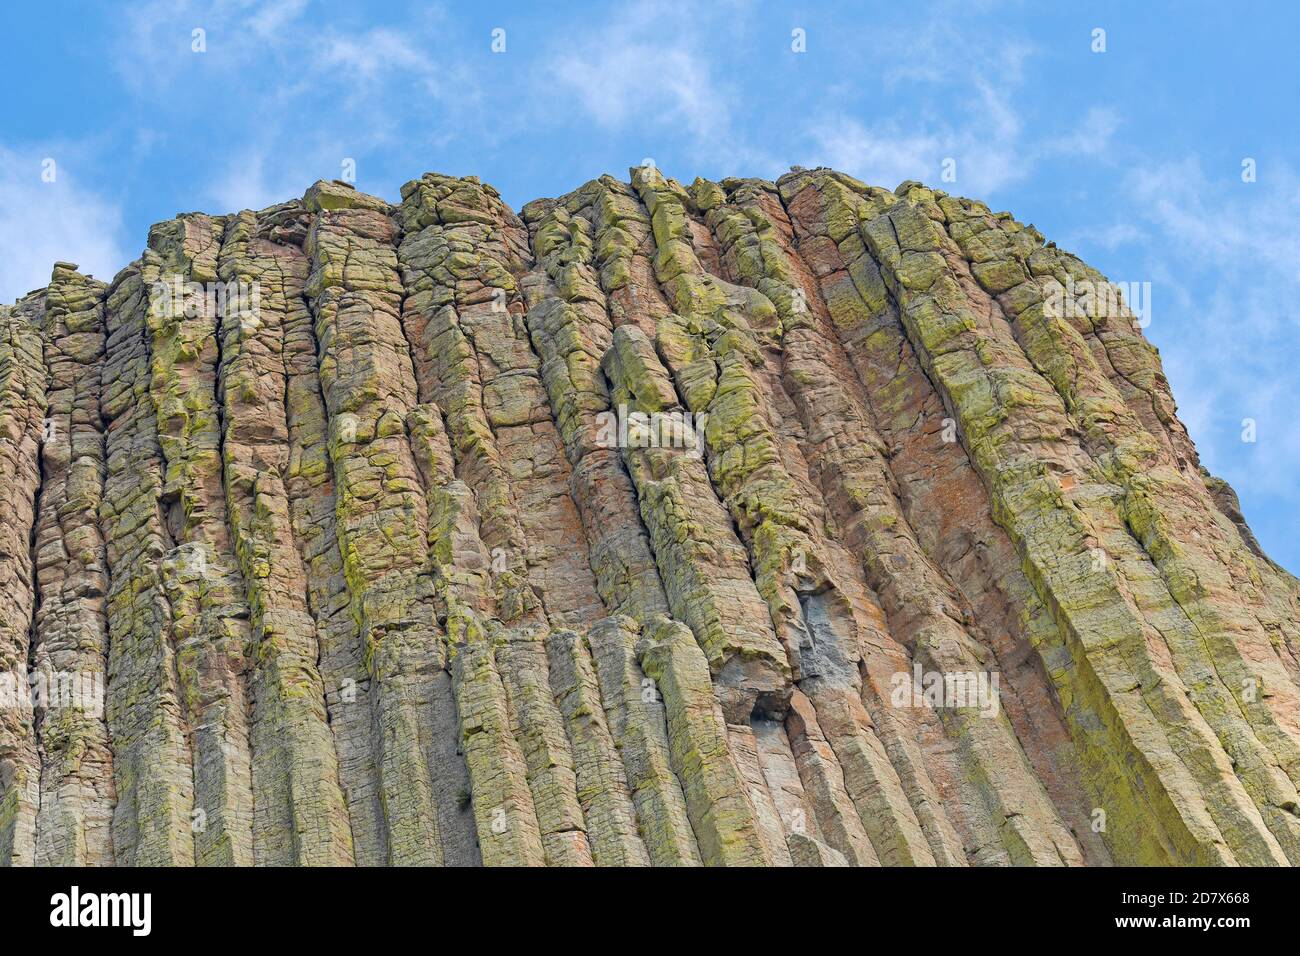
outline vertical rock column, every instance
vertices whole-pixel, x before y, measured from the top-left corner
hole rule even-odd
[[[947,216],[930,191],[915,187],[900,190],[906,200],[886,212],[897,236],[889,240],[877,231],[872,253],[891,270],[903,255],[922,269],[909,269],[905,295],[912,303],[930,293],[948,309],[964,299],[974,316],[987,314],[988,322],[975,322],[970,339],[995,344],[1001,336],[1014,340],[1025,363],[1050,389],[1043,406],[1061,411],[1067,435],[1077,435],[1079,453],[1071,459],[1038,457],[1057,473],[1062,501],[1070,501],[1112,562],[1099,562],[1086,540],[1066,539],[1078,560],[1089,554],[1100,582],[1130,591],[1146,625],[1160,633],[1170,663],[1178,682],[1170,684],[1196,710],[1195,724],[1217,737],[1204,751],[1221,768],[1225,757],[1236,778],[1204,773],[1205,761],[1193,758],[1186,766],[1201,777],[1212,817],[1240,860],[1273,861],[1279,850],[1295,861],[1300,823],[1286,807],[1296,805],[1295,782],[1278,764],[1294,765],[1296,739],[1276,722],[1280,713],[1287,724],[1297,709],[1296,697],[1257,619],[1240,608],[1244,589],[1232,587],[1221,555],[1234,548],[1250,562],[1239,536],[1193,479],[1190,483],[1157,434],[1145,429],[1100,369],[1078,330],[1045,308],[1038,281],[1020,282],[1023,271],[1015,256],[969,266],[940,225]],[[1275,686],[1278,704],[1240,692],[1252,674]],[[1054,587],[1077,587],[1077,582],[1050,575]],[[939,275],[927,274],[926,263],[947,265]],[[1035,243],[1022,229],[1014,234]],[[1220,551],[1201,541],[1214,540]]]
[[[56,263],[47,291],[44,324],[49,382],[47,423],[42,451],[44,476],[35,541],[36,570],[40,601],[34,632],[33,670],[50,697],[40,719],[42,790],[36,857],[37,865],[102,866],[112,864],[113,758],[104,709],[108,646],[106,604],[109,587],[107,556],[99,522],[105,475],[105,438],[100,406],[104,357],[106,284],[81,275],[72,264]]]
[[[678,312],[657,324],[656,346],[671,371],[688,408],[705,416],[709,475],[748,550],[756,586],[765,599],[772,624],[791,657],[796,675],[823,711],[857,780],[875,777],[878,786],[858,789],[861,821],[878,845],[875,852],[895,862],[932,861],[910,808],[895,788],[858,697],[858,632],[872,628],[878,613],[860,610],[873,600],[856,577],[847,555],[838,555],[824,530],[813,489],[794,476],[808,469],[781,408],[792,404],[773,371],[782,337],[781,315],[764,293],[727,282],[705,270],[700,255],[720,263],[708,229],[691,219],[696,203],[681,187],[650,169],[633,170],[633,184],[644,200],[655,248],[654,271]],[[794,759],[781,734],[768,731],[764,740],[785,753],[757,749],[756,742],[737,741],[744,751],[754,750],[773,770]],[[939,814],[930,835],[947,860],[960,859],[960,841]],[[716,202],[717,187],[700,195],[706,206]],[[859,829],[850,821],[830,822],[830,829]],[[843,853],[855,854],[853,840],[841,844]],[[776,297],[788,305],[789,292]],[[783,816],[802,810],[795,804]]]
[[[1155,350],[1142,338],[1136,319],[1101,276],[1042,243],[1042,236],[1007,216],[993,217],[981,205],[942,196],[937,203],[946,231],[968,261],[971,274],[1008,322],[1036,369],[1053,384],[1107,478],[1125,492],[1118,509],[1127,529],[1158,573],[1165,592],[1161,624],[1197,706],[1234,759],[1238,775],[1293,863],[1300,859],[1300,819],[1286,807],[1300,806],[1300,686],[1287,668],[1295,666],[1288,644],[1297,634],[1293,592],[1274,567],[1256,552],[1214,501],[1196,465],[1195,453],[1175,417]],[[916,186],[907,193],[923,203],[932,194]],[[1064,308],[1072,284],[1085,294]],[[1267,695],[1248,691],[1259,684],[1269,688]]]
[[[689,628],[679,622],[660,617],[637,648],[639,664],[663,696],[667,722],[670,761],[682,787],[688,812],[698,841],[701,858],[706,865],[763,866],[780,862],[751,800],[750,787],[732,753],[732,739],[720,705],[714,695],[707,663]]]
[[[107,336],[100,412],[105,422],[107,467],[100,515],[110,577],[108,604],[109,664],[106,711],[114,755],[113,767],[116,796],[112,831],[115,862],[120,865],[193,865],[196,856],[192,822],[194,783],[188,721],[181,686],[170,606],[163,580],[175,564],[162,502],[162,463],[154,405],[150,392],[150,350],[146,323],[150,291],[136,262],[114,278],[106,298]]]
[[[723,706],[728,754],[753,817],[753,830],[766,860],[782,865],[791,861],[786,832],[818,827],[802,788],[784,730],[774,722],[784,715],[791,690],[789,647],[778,641],[750,572],[750,560],[713,485],[704,461],[706,425],[692,416],[706,409],[697,401],[717,375],[710,358],[697,362],[674,382],[659,359],[672,363],[680,356],[655,352],[666,328],[681,324],[661,292],[647,253],[653,245],[650,217],[632,189],[605,177],[586,188],[598,191],[592,206],[590,243],[571,231],[575,257],[592,248],[607,311],[616,328],[603,362],[625,456],[674,616],[691,626],[709,662],[714,693]],[[680,700],[691,711],[701,713],[705,703]],[[701,538],[708,542],[703,551],[695,549]]]
[[[635,169],[632,182],[646,206],[655,243],[654,270],[676,312],[659,322],[654,342],[688,410],[708,419],[704,430],[709,475],[749,551],[757,588],[767,603],[772,621],[800,676],[799,664],[808,637],[798,595],[791,585],[790,566],[801,556],[810,591],[827,591],[833,586],[825,574],[825,555],[813,538],[813,521],[783,460],[760,382],[765,351],[780,341],[779,317],[773,303],[759,291],[725,282],[706,271],[695,251],[687,197],[654,169]]]
[[[229,301],[221,326],[224,473],[233,542],[243,573],[251,613],[252,777],[254,804],[254,850],[258,864],[340,865],[353,863],[352,833],[338,775],[338,763],[325,704],[325,688],[317,663],[322,652],[309,597],[308,575],[295,533],[285,479],[293,447],[289,438],[285,329],[290,312],[303,309],[300,295],[307,264],[299,247],[269,239],[279,220],[295,224],[294,207],[260,216],[246,211],[228,220],[219,261],[219,274]]]
[[[708,225],[702,237],[700,223],[686,219],[692,240],[713,260],[713,270],[760,292],[758,323],[750,322],[751,355],[761,356],[744,375],[753,385],[729,399],[733,407],[747,395],[759,399],[762,415],[773,420],[761,443],[773,449],[765,455],[746,455],[731,470],[732,487],[755,489],[750,496],[773,501],[771,507],[753,513],[746,524],[775,525],[775,533],[751,533],[751,550],[768,568],[769,604],[799,639],[800,690],[788,724],[797,762],[810,788],[824,797],[817,805],[824,829],[839,836],[832,843],[851,861],[861,856],[859,831],[866,828],[878,858],[894,865],[907,863],[957,865],[964,862],[963,847],[927,771],[941,768],[940,759],[925,761],[917,751],[917,726],[897,727],[877,705],[874,720],[864,708],[862,667],[868,680],[882,662],[890,650],[910,669],[905,650],[892,639],[878,595],[869,589],[841,535],[855,524],[835,509],[849,489],[818,489],[816,480],[844,449],[879,441],[854,405],[833,401],[838,376],[805,354],[810,337],[809,306],[818,302],[794,284],[789,259],[772,233],[763,231],[760,208],[736,209],[722,187],[698,179],[683,197],[653,186],[679,205],[686,202]],[[841,792],[856,804],[860,823],[840,813]],[[840,432],[830,450],[814,443],[827,430]],[[807,394],[818,393],[816,415],[806,414]],[[792,587],[799,598],[797,613],[787,593]],[[886,501],[883,481],[871,490]],[[724,335],[713,348],[728,350]]]
[[[446,414],[446,433],[459,471],[476,495],[482,541],[492,548],[498,614],[507,627],[496,632],[495,663],[503,686],[514,738],[523,758],[547,861],[556,865],[590,865],[592,857],[577,791],[572,753],[550,683],[544,639],[546,626],[581,624],[595,619],[601,607],[585,552],[582,525],[568,491],[568,470],[523,321],[516,276],[531,264],[523,225],[490,189],[471,177],[459,180],[430,174],[403,187],[402,219],[405,235],[399,253],[409,294],[403,316],[424,393]]]
[[[489,613],[492,602],[486,576],[491,562],[478,533],[478,522],[472,491],[455,475],[453,458],[440,411],[436,405],[425,403],[413,407],[408,419],[408,431],[415,460],[425,489],[429,517],[428,538],[440,619],[445,621],[449,654],[452,644],[470,633],[483,634],[483,614]],[[435,677],[433,751],[430,757],[437,768],[439,827],[445,865],[475,865],[482,862],[472,798],[472,784],[461,741],[461,723],[458,713],[451,660]]]
[[[572,631],[557,630],[548,635],[547,644],[550,679],[556,701],[564,716],[569,738],[572,742],[578,795],[586,822],[594,861],[599,865],[649,865],[649,856],[637,831],[636,816],[623,767],[607,725],[593,662],[584,638]]]
[[[624,419],[627,408],[615,409],[601,369],[601,356],[612,343],[611,322],[594,264],[594,220],[610,191],[602,178],[562,200],[526,207],[525,216],[533,225],[533,246],[542,269],[525,279],[533,341],[543,358],[542,371],[575,474],[574,493],[588,529],[595,574],[610,613],[627,613],[636,618],[610,617],[590,628],[588,641],[563,641],[572,657],[576,675],[588,667],[599,675],[608,730],[616,745],[637,811],[638,829],[656,865],[694,864],[699,858],[681,786],[671,766],[664,707],[652,681],[643,674],[635,652],[641,623],[655,622],[667,614],[667,599],[638,510],[637,497],[611,429],[611,420]],[[593,740],[574,739],[577,755],[600,742],[599,728],[593,728]]]
[[[653,682],[643,673],[636,651],[641,629],[633,618],[620,616],[603,619],[592,628],[588,637],[610,735],[616,743],[637,815],[637,825],[652,862],[656,866],[682,865],[699,866],[701,859],[680,782],[673,769],[664,704]]]
[[[648,537],[639,515],[636,494],[622,460],[622,455],[602,426],[615,413],[601,368],[601,358],[610,345],[613,329],[595,270],[592,219],[606,188],[596,182],[560,202],[525,207],[538,268],[525,279],[524,289],[529,305],[527,320],[532,341],[541,361],[540,371],[572,471],[571,488],[586,530],[597,588],[611,614],[625,613],[641,619],[669,610]]]
[[[148,327],[152,337],[150,389],[158,421],[158,438],[164,465],[163,504],[177,550],[165,578],[177,645],[178,665],[192,727],[194,754],[195,848],[199,865],[250,865],[253,861],[253,806],[246,655],[250,614],[231,541],[222,476],[222,415],[217,393],[221,356],[222,301],[217,287],[217,262],[225,221],[197,214],[154,225],[143,261],[149,296]]]
[[[743,549],[730,532],[725,511],[714,496],[701,459],[681,448],[627,447],[624,451],[676,621],[661,617],[647,625],[646,643],[637,645],[638,664],[663,695],[673,769],[679,779],[704,863],[717,866],[741,860],[756,864],[771,861],[785,846],[773,847],[760,825],[749,794],[750,788],[728,746],[728,722],[747,729],[754,710],[782,709],[790,691],[784,652],[770,628],[764,605],[753,587]],[[641,328],[628,324],[617,329],[603,363],[615,401],[642,413],[677,410],[675,391]],[[705,769],[698,751],[704,741],[712,761]],[[723,813],[710,809],[716,800],[726,803]],[[697,643],[683,644],[682,634],[693,635]]]
[[[816,429],[829,451],[819,457],[821,480],[848,542],[856,551],[877,556],[872,572],[881,575],[880,593],[908,619],[916,612],[898,594],[908,588],[914,561],[940,587],[938,611],[961,623],[971,635],[996,652],[1002,680],[1000,700],[1044,785],[1074,832],[1089,862],[1105,862],[1106,851],[1089,818],[1094,801],[1085,793],[1079,751],[1066,729],[1048,671],[1070,658],[1054,620],[1025,575],[1009,536],[993,521],[986,490],[955,434],[955,425],[913,351],[876,266],[852,227],[843,197],[854,194],[838,173],[807,177],[794,173],[780,180],[781,206],[765,213],[784,233],[787,212],[797,251],[794,264],[807,266],[801,277],[812,316],[821,325],[821,344],[808,347],[829,356],[840,352],[850,365],[838,377],[842,383],[862,383],[864,412],[869,412],[884,445],[879,449],[865,443],[841,444],[829,429]],[[882,502],[874,491],[873,473],[893,491]]]
[[[790,692],[789,664],[750,576],[747,555],[731,529],[729,516],[714,494],[698,448],[651,447],[644,438],[624,452],[674,616],[690,626],[705,653],[730,721],[746,723],[755,709],[781,713]],[[675,389],[646,334],[633,324],[617,328],[603,362],[615,402],[640,415],[683,414]]]
[[[36,293],[13,306],[0,308],[0,489],[0,634],[0,865],[32,864],[35,853],[40,771],[28,678],[30,637],[35,598],[31,547],[37,494],[41,479],[40,453],[46,405],[45,380],[40,326],[44,294]]]
[[[517,284],[511,266],[520,267],[527,253],[512,230],[498,227],[510,211],[491,209],[487,196],[476,183],[432,174],[403,186],[402,222],[403,234],[399,254],[406,297],[402,319],[423,401],[440,413],[454,460],[455,474],[473,494],[480,538],[492,561],[489,575],[479,580],[489,588],[498,619],[505,624],[541,626],[545,619],[538,595],[528,584],[528,539],[515,500],[511,476],[488,411],[489,403],[501,408],[505,398],[500,382],[489,392],[486,386],[498,375],[499,362],[510,368],[518,364],[518,349],[510,300],[517,297]],[[523,408],[524,415],[534,415],[536,409]]]
[[[587,813],[597,862],[601,860],[606,819],[618,819],[620,782],[634,802],[637,831],[657,866],[700,862],[681,790],[670,764],[663,708],[656,692],[649,691],[634,652],[640,629],[636,622],[667,614],[667,602],[622,454],[606,433],[612,404],[599,361],[611,342],[612,328],[594,270],[591,219],[606,187],[595,182],[561,201],[536,204],[525,210],[539,267],[524,282],[532,341],[542,360],[541,372],[573,472],[571,487],[591,543],[591,563],[604,604],[614,616],[592,625],[586,639],[559,630],[548,641],[557,700],[568,716],[581,790],[589,788],[609,803],[601,806],[593,794]],[[617,773],[607,769],[606,746],[615,747]],[[591,699],[602,703],[603,714],[581,704]],[[601,671],[601,690],[584,689]],[[588,754],[594,781],[587,784]]]
[[[397,272],[396,229],[386,203],[340,184],[318,183],[309,190],[304,202],[315,218],[305,244],[312,268],[304,289],[313,310],[320,353],[320,380],[330,423],[330,449],[335,477],[338,539],[351,601],[371,679],[381,797],[387,823],[389,863],[434,864],[442,860],[438,823],[436,769],[432,763],[436,678],[445,666],[445,650],[437,620],[429,553],[427,503],[407,434],[407,418],[416,402],[416,383],[400,321],[402,286]]]
[[[317,624],[318,666],[326,697],[326,710],[337,756],[339,781],[348,809],[354,862],[363,866],[381,865],[388,860],[387,835],[373,744],[372,698],[357,621],[353,616],[338,543],[336,498],[329,446],[329,422],[322,395],[313,315],[302,293],[310,265],[302,249],[312,219],[299,201],[259,214],[258,234],[276,244],[276,273],[283,288],[284,307],[282,352],[285,380],[284,400],[289,447],[284,479],[293,531],[307,574],[309,604]]]
[[[413,411],[411,435],[421,469],[431,517],[429,542],[446,616],[460,742],[466,764],[466,797],[471,803],[482,861],[487,865],[543,865],[547,860],[525,760],[496,658],[496,645],[510,634],[496,623],[516,624],[525,617],[536,627],[540,622],[538,604],[524,577],[524,536],[514,511],[509,485],[485,416],[474,348],[460,328],[455,309],[457,277],[449,271],[452,249],[445,235],[438,201],[457,191],[458,180],[432,177],[404,185],[401,215],[404,231],[398,254],[405,294],[401,322],[412,356],[420,403]],[[478,271],[469,237],[457,244],[457,269]],[[498,270],[491,302],[498,302],[513,281],[508,270]],[[456,217],[467,226],[486,217],[485,209]],[[473,202],[481,199],[469,187],[460,196]],[[469,285],[483,295],[479,281],[470,280]]]
[[[526,230],[491,188],[470,177],[459,180],[431,174],[404,187],[402,214],[406,233],[401,252],[411,299],[405,322],[416,354],[418,372],[447,418],[448,434],[463,471],[483,477],[482,484],[474,483],[486,543],[518,576],[526,576],[535,595],[544,595],[542,614],[554,626],[584,626],[603,611],[586,554],[585,532],[569,490],[570,472],[526,324],[518,277],[532,266]]]

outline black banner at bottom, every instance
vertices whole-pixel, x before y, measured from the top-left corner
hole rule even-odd
[[[1041,870],[1017,869],[697,870],[293,870],[281,869],[109,870],[37,869],[0,871],[0,938],[11,953],[29,936],[110,936],[126,946],[176,942],[244,942],[375,946],[408,934],[433,932],[447,942],[467,931],[485,943],[566,941],[618,948],[703,941],[772,943],[785,934],[806,947],[810,932],[890,929],[923,939],[933,931],[951,935],[1042,931],[1052,938],[1163,937],[1184,941],[1193,934],[1227,943],[1258,930],[1278,932],[1295,925],[1295,874],[1275,870],[1147,869]]]

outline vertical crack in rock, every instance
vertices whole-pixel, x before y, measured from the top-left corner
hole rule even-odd
[[[144,254],[106,285],[58,262],[49,283],[0,313],[0,702],[0,864],[153,865],[874,865],[1283,864],[1300,862],[1300,583],[1264,556],[1230,488],[1202,470],[1139,314],[1101,275],[1007,214],[909,182],[889,192],[826,169],[683,185],[645,166],[512,211],[478,178],[427,174],[404,185],[397,206],[338,182],[315,183],[302,199],[218,218],[191,212],[152,227]]]

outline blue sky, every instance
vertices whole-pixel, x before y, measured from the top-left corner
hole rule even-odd
[[[339,177],[351,158],[359,188],[395,200],[401,183],[427,170],[480,175],[517,208],[529,199],[561,194],[604,172],[619,174],[648,157],[677,178],[779,175],[791,165],[831,165],[884,187],[912,177],[1010,210],[1119,282],[1151,282],[1151,339],[1160,347],[1180,410],[1209,468],[1237,487],[1248,519],[1272,557],[1300,571],[1300,429],[1293,403],[1300,388],[1300,70],[1295,51],[1300,5],[1288,3],[934,3],[827,4],[626,2],[614,4],[374,3],[322,0],[10,4],[0,10],[7,98],[0,116],[0,302],[44,284],[54,259],[69,259],[105,279],[139,253],[151,223],[184,211],[227,212],[299,196],[314,179]],[[957,183],[939,183],[944,158],[956,159]],[[1242,182],[1242,161],[1255,159],[1256,182]],[[1245,418],[1256,420],[1256,442],[1241,441]],[[794,29],[804,30],[806,53],[791,50]],[[1105,29],[1105,53],[1092,52],[1096,28]],[[207,51],[194,53],[193,30],[202,29]],[[504,30],[505,52],[491,50],[497,28]]]

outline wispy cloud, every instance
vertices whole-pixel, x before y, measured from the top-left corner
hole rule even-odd
[[[242,9],[247,12],[246,23],[253,35],[260,39],[274,42],[286,36],[287,32],[293,28],[295,22],[306,12],[309,0],[238,0],[232,5],[237,9]]]
[[[328,36],[316,51],[315,61],[319,68],[341,72],[344,81],[370,85],[395,72],[407,71],[432,80],[436,75],[436,65],[432,59],[396,30],[380,27],[353,34],[336,34]]]
[[[932,17],[909,34],[906,43],[882,44],[872,49],[872,66],[879,76],[878,95],[859,96],[853,108],[815,111],[806,124],[807,165],[831,165],[875,184],[893,186],[904,179],[915,179],[966,195],[984,197],[1031,178],[1046,160],[1070,156],[1105,162],[1121,123],[1117,111],[1095,104],[1077,117],[1052,115],[1034,124],[1028,73],[1041,51],[1023,38],[987,32],[986,27],[954,10],[950,15]],[[943,102],[943,110],[916,109],[917,97],[907,93],[919,94],[922,102]],[[957,179],[942,180],[946,163]],[[881,33],[904,29],[896,23]]]
[[[716,45],[726,33],[725,24],[712,18],[718,12],[683,3],[636,2],[625,6],[613,19],[598,29],[574,31],[581,39],[554,43],[539,65],[540,77],[550,91],[538,119],[546,125],[564,120],[574,111],[609,131],[640,131],[647,143],[667,138],[691,160],[708,165],[725,165],[729,170],[771,174],[781,167],[760,144],[737,129],[737,112],[743,105],[742,91],[720,73]],[[664,23],[674,24],[671,31],[663,30]],[[630,158],[629,165],[642,159]]]
[[[1096,157],[1104,153],[1119,122],[1114,112],[1097,106],[1087,112],[1078,125],[1027,136],[1022,101],[1027,67],[1037,48],[1014,37],[975,42],[953,21],[937,17],[906,43],[881,49],[879,102],[900,104],[898,108],[868,120],[861,118],[876,108],[869,99],[854,110],[817,111],[806,125],[807,165],[832,165],[874,184],[893,186],[904,179],[915,179],[973,196],[985,196],[1030,177],[1043,159],[1068,152]],[[924,87],[927,99],[939,98],[951,106],[940,113],[916,110],[914,100],[900,95],[902,87]],[[943,180],[944,171],[955,173],[955,180]],[[957,58],[952,50],[970,51]]]
[[[892,187],[909,178],[969,195],[986,196],[1029,175],[1037,153],[1021,140],[1021,125],[1004,94],[989,84],[979,83],[972,109],[981,119],[959,126],[916,119],[892,118],[868,125],[851,115],[840,113],[821,116],[806,134],[811,141],[805,165],[826,165],[838,168],[870,183]],[[956,176],[955,181],[941,180],[946,165]]]
[[[976,86],[976,107],[980,120],[966,125],[930,124],[922,120],[888,119],[869,126],[849,115],[837,114],[821,117],[807,134],[813,142],[805,165],[830,165],[871,183],[891,187],[906,179],[914,179],[972,196],[985,196],[1029,175],[1036,154],[1021,141],[1021,125],[1003,93],[985,82]],[[942,178],[946,162],[957,178],[950,184]]]
[[[1288,501],[1300,513],[1300,488],[1293,473],[1300,458],[1300,430],[1295,429],[1295,340],[1300,331],[1300,243],[1293,224],[1300,219],[1300,178],[1281,163],[1270,164],[1257,183],[1242,183],[1234,170],[1210,178],[1197,158],[1188,158],[1132,171],[1125,183],[1127,219],[1111,227],[1121,234],[1132,228],[1150,237],[1141,259],[1148,274],[1138,277],[1153,282],[1154,316],[1148,334],[1158,342],[1180,411],[1208,468],[1233,482],[1247,503],[1267,497]],[[1245,419],[1255,422],[1256,442],[1241,440]]]
[[[1068,239],[1063,238],[1060,243],[1067,249],[1077,249],[1083,244],[1112,251],[1120,247],[1142,241],[1147,235],[1143,228],[1132,222],[1115,222],[1106,225],[1090,226],[1076,229]]]
[[[922,177],[936,179],[942,157],[948,154],[944,136],[931,132],[907,132],[896,121],[888,121],[869,127],[853,117],[837,116],[818,124],[811,135],[815,142],[805,165],[814,166],[824,165],[847,172],[871,183],[893,186],[906,179]]]
[[[212,201],[214,211],[231,212],[246,209],[258,210],[301,194],[305,184],[283,176],[272,183],[268,176],[266,151],[255,148],[248,148],[234,155],[205,190]]]
[[[1049,138],[1043,145],[1040,151],[1042,155],[1069,155],[1093,158],[1104,158],[1112,148],[1112,138],[1121,125],[1121,120],[1116,111],[1110,108],[1094,106],[1087,111],[1077,127],[1065,133]]]
[[[84,271],[109,279],[128,259],[121,244],[122,220],[119,205],[88,187],[78,172],[84,167],[85,151],[77,147],[51,145],[41,148],[12,149],[0,146],[0,302],[8,302],[48,283],[54,261],[75,261]],[[54,181],[46,181],[52,172]]]
[[[578,49],[557,54],[549,65],[550,74],[560,89],[570,91],[578,107],[603,126],[620,128],[632,124],[682,124],[694,137],[706,137],[727,123],[727,101],[705,61],[684,45],[664,48],[651,38],[637,37],[635,21],[616,25]]]

